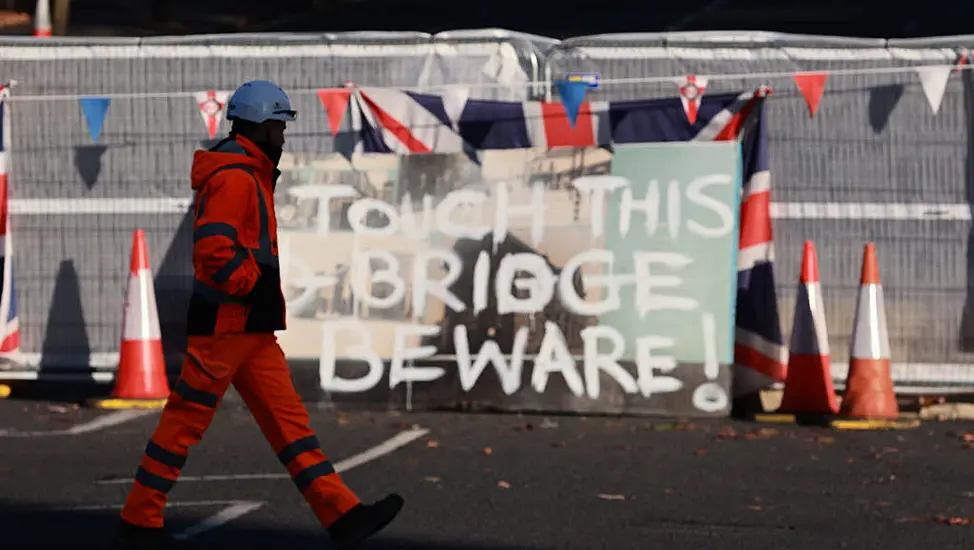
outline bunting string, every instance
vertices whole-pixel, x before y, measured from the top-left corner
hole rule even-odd
[[[697,73],[707,77],[709,81],[732,80],[766,80],[792,78],[797,74],[812,73],[824,73],[830,76],[886,75],[915,73],[919,70],[944,70],[961,71],[974,69],[974,65],[946,64],[937,64],[874,68],[848,69],[812,69],[797,71],[734,73],[723,74]],[[198,91],[187,92],[162,92],[101,94],[95,93],[81,94],[14,95],[9,100],[14,102],[29,101],[75,101],[89,97],[104,97],[112,99],[152,99],[175,98],[193,98]],[[395,87],[399,90],[418,92],[456,89],[460,88],[473,89],[510,89],[512,85],[497,83],[477,83],[475,84],[461,84]],[[672,83],[685,77],[685,74],[657,77],[605,78],[600,80],[600,85],[611,84],[619,85],[630,84]],[[525,81],[517,87],[551,85],[552,81],[547,80]],[[322,88],[309,88],[288,90],[291,95],[316,93]],[[364,83],[355,83],[360,87],[370,87]]]

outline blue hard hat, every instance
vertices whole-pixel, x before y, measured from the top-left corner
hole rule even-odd
[[[226,115],[227,120],[243,120],[259,124],[268,120],[295,121],[297,112],[292,108],[289,96],[278,86],[271,82],[263,80],[254,80],[245,83],[236,90],[229,100]]]

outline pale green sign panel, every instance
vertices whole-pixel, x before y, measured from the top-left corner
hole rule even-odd
[[[717,363],[723,372],[732,361],[737,271],[739,200],[741,185],[741,154],[738,142],[673,143],[620,145],[615,148],[611,173],[616,178],[615,189],[606,201],[605,248],[615,253],[614,273],[634,274],[634,284],[621,286],[621,308],[599,316],[600,324],[616,328],[626,340],[625,358],[640,364],[652,364],[645,355],[674,357],[677,363],[699,365],[710,370],[705,377],[710,380]],[[670,375],[680,378],[678,369]]]

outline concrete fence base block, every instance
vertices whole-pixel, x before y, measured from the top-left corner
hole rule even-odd
[[[974,420],[974,404],[968,403],[944,403],[920,408],[919,415],[922,420],[937,420],[941,421],[956,420]]]

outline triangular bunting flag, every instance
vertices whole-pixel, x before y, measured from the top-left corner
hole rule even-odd
[[[94,142],[98,141],[109,106],[110,102],[110,98],[104,97],[87,97],[79,99],[79,103],[91,137]]]
[[[903,96],[905,91],[904,84],[896,84],[882,85],[872,87],[869,91],[868,116],[871,127],[876,134],[880,134],[884,132],[888,125],[890,116]]]
[[[804,98],[807,104],[811,118],[813,118],[819,107],[824,91],[827,79],[827,73],[819,72],[794,73],[793,78],[800,92]]]
[[[352,91],[350,88],[332,88],[328,89],[319,89],[316,93],[326,112],[332,136],[338,136],[344,116],[348,107]]]
[[[581,106],[584,101],[585,95],[588,89],[588,84],[584,82],[562,80],[554,83],[557,92],[566,112],[570,126],[574,128],[576,124],[577,116]]]
[[[223,120],[225,107],[229,96],[228,92],[209,90],[211,91],[199,92],[194,94],[195,99],[198,106],[200,115],[206,127],[210,139],[214,139],[219,129],[220,124]]]
[[[708,80],[707,78],[694,75],[687,75],[680,83],[679,92],[682,104],[688,120],[691,125],[695,123],[697,118],[700,105]]]
[[[963,67],[971,62],[971,58],[969,50],[966,48],[962,48],[957,51],[957,60],[956,65],[953,69],[953,72],[960,72],[964,70]]]
[[[923,91],[934,114],[937,114],[941,105],[951,71],[953,66],[939,66],[917,67],[916,69]]]
[[[447,115],[455,127],[463,112],[471,92],[469,88],[463,87],[451,87],[443,92],[442,97],[443,105]]]

